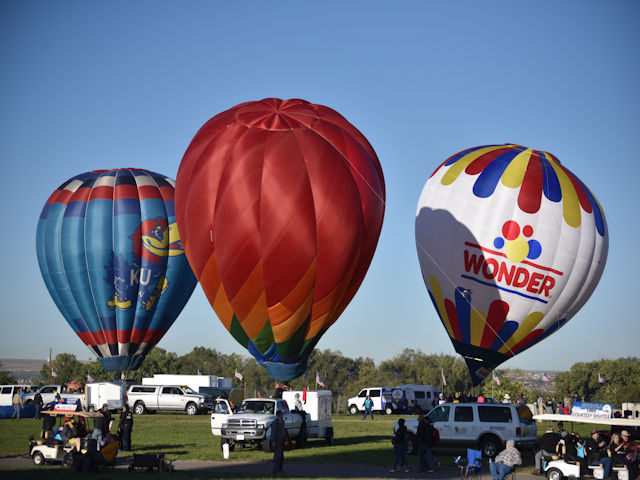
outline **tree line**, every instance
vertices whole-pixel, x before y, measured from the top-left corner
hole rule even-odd
[[[307,374],[287,383],[293,389],[330,389],[333,393],[334,412],[346,411],[347,399],[358,394],[361,388],[369,386],[395,386],[403,384],[421,384],[442,386],[442,374],[447,381],[443,389],[446,395],[462,394],[492,396],[500,400],[508,393],[513,400],[520,393],[524,393],[529,403],[533,403],[539,393],[553,395],[559,399],[577,392],[584,401],[613,403],[615,408],[620,408],[622,403],[640,401],[640,359],[633,357],[577,363],[567,371],[557,374],[554,379],[555,391],[527,389],[521,381],[511,380],[510,376],[521,378],[521,370],[496,369],[500,384],[493,383],[491,374],[479,386],[473,387],[464,361],[458,356],[442,354],[426,354],[419,350],[407,349],[394,357],[376,364],[370,357],[349,358],[337,350],[313,350],[309,359]],[[234,387],[245,388],[245,396],[269,396],[274,392],[275,382],[253,358],[234,354],[224,354],[210,348],[196,347],[189,353],[181,355],[156,347],[147,356],[138,370],[126,372],[126,380],[140,383],[143,377],[150,377],[157,373],[214,375],[233,378]],[[89,378],[96,382],[121,380],[121,372],[106,372],[97,360],[82,363],[72,354],[60,353],[51,361],[51,369],[58,376],[51,379],[52,383],[67,383],[71,381],[86,383]],[[49,364],[45,363],[40,371],[44,384],[49,380]],[[236,371],[242,375],[243,382],[235,377]],[[316,384],[317,378],[325,387]]]

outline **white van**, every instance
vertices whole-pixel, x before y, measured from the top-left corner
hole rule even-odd
[[[442,393],[440,387],[429,385],[407,384],[398,386],[407,392],[407,396],[410,404],[412,404],[419,408],[422,412],[427,413],[437,405],[439,394]]]
[[[35,385],[0,385],[0,406],[12,406],[12,399],[14,394],[18,388],[27,389],[31,392],[35,392],[39,387]],[[24,389],[25,393],[30,393],[25,390]]]
[[[412,410],[413,406],[411,399],[413,395],[409,398],[406,390],[401,387],[368,387],[362,389],[356,397],[348,398],[347,405],[348,412],[354,415],[358,413],[364,412],[364,402],[368,394],[373,402],[372,411],[383,412],[387,414]]]

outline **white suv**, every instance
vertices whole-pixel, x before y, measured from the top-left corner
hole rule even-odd
[[[475,403],[446,403],[433,408],[427,416],[438,430],[440,438],[439,446],[471,447],[480,448],[484,457],[494,457],[503,449],[507,439],[514,439],[517,446],[529,445],[533,446],[538,441],[536,424],[532,419],[532,414],[527,405]],[[417,424],[417,419],[408,419],[405,424],[409,433],[409,451],[415,451]]]

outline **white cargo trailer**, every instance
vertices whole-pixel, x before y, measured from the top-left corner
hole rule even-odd
[[[103,405],[107,404],[109,410],[120,410],[126,401],[126,397],[127,385],[123,382],[97,382],[86,384],[86,408],[90,411],[97,411],[102,409]]]
[[[325,438],[328,444],[332,446],[334,437],[332,422],[332,392],[329,390],[322,390],[318,391],[306,391],[306,401],[303,401],[303,408],[306,413],[310,415],[310,421],[306,426],[308,438]],[[284,391],[283,396],[293,413],[295,405],[295,395],[299,394],[301,400],[303,400],[304,395],[303,391]]]

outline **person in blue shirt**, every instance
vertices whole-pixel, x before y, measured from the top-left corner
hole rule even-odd
[[[368,394],[363,404],[365,410],[364,412],[363,419],[367,419],[366,418],[368,414],[370,415],[372,420],[374,419],[373,412],[373,402]]]

